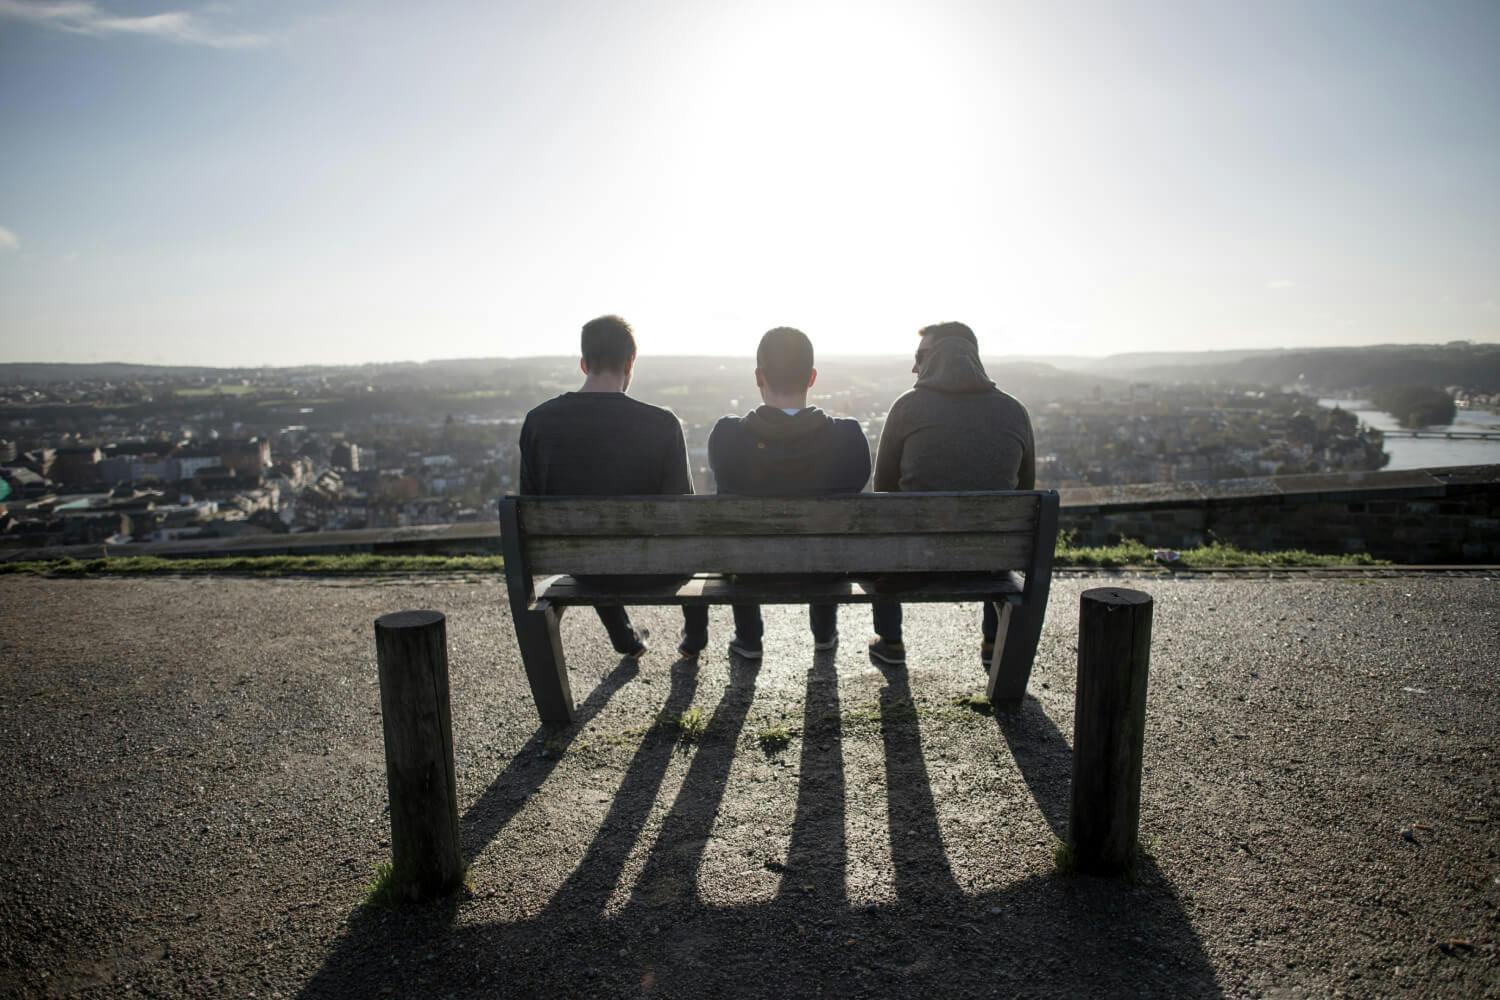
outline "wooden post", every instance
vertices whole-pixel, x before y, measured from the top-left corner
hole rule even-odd
[[[375,629],[390,806],[393,887],[400,898],[427,899],[451,893],[461,885],[464,870],[460,848],[444,615],[434,611],[403,611],[382,616],[375,621]]]
[[[1074,762],[1069,838],[1074,864],[1081,871],[1114,875],[1128,870],[1133,862],[1137,842],[1147,686],[1153,606],[1152,597],[1139,591],[1100,587],[1082,593],[1079,632],[1079,663],[1075,703]]]

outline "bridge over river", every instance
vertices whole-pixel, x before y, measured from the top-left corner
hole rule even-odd
[[[1489,431],[1469,431],[1417,429],[1412,430],[1402,429],[1387,429],[1383,431],[1386,437],[1397,437],[1421,439],[1435,439],[1500,441],[1500,429]]]

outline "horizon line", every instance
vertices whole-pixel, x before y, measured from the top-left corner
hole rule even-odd
[[[383,361],[221,364],[217,363],[127,361],[117,360],[68,361],[10,360],[0,362],[0,366],[37,366],[68,367],[111,366],[164,369],[203,369],[223,371],[414,366],[461,362],[574,360],[580,355],[576,352],[508,355],[472,355]],[[1130,356],[1159,356],[1339,352],[1394,348],[1440,348],[1461,345],[1473,346],[1500,345],[1497,340],[1462,339],[1443,342],[1384,342],[1347,346],[1227,348],[1123,351],[1100,355],[1072,353],[1000,354],[980,354],[986,360],[1002,362],[1064,358],[1093,361]],[[671,360],[753,360],[754,354],[651,354],[638,354],[639,358]],[[910,353],[841,353],[828,354],[827,359],[850,360],[909,360]]]

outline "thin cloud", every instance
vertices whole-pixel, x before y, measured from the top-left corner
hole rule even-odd
[[[1273,290],[1286,290],[1295,287],[1295,282],[1288,279],[1277,279],[1267,282],[1267,288]]]
[[[139,16],[114,15],[91,0],[0,0],[0,20],[14,20],[71,33],[100,37],[112,35],[132,35],[152,37],[174,42],[222,48],[242,48],[262,44],[266,38],[254,34],[221,30],[208,23],[198,14],[187,11],[171,11]]]
[[[0,226],[0,251],[15,251],[20,249],[20,241],[18,235],[13,231],[3,226]]]

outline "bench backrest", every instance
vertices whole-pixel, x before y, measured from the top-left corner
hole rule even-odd
[[[979,493],[889,493],[787,498],[757,498],[737,496],[563,497],[507,497],[500,506],[508,560],[519,553],[528,574],[604,575],[721,573],[734,574],[999,572],[1031,569],[1040,541],[1049,562],[1056,531],[1057,495],[1053,490]]]

